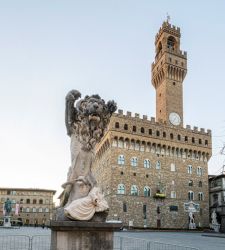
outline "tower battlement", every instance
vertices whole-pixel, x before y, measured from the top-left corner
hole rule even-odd
[[[164,122],[163,121],[163,120],[156,121],[155,117],[149,117],[146,115],[142,115],[142,116],[138,113],[133,113],[129,111],[128,110],[125,114],[124,111],[121,109],[120,109],[116,112],[118,113],[114,113],[113,116],[114,117],[122,118],[126,120],[127,119],[132,119],[134,123],[141,123],[145,122],[149,124],[150,126],[152,125],[156,125],[162,128],[163,127],[168,127],[177,129],[177,128],[172,125],[169,125]],[[195,134],[211,136],[211,134],[212,134],[210,129],[200,128],[196,126],[187,125],[184,127],[178,129],[182,130],[185,130],[190,133],[195,133]]]
[[[155,43],[156,45],[158,41],[161,36],[164,32],[168,33],[172,35],[180,38],[181,36],[180,27],[176,27],[175,25],[171,25],[169,22],[165,21],[164,21],[162,25],[162,27],[160,27],[159,32],[156,34],[155,39]]]

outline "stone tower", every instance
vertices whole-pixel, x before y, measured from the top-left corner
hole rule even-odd
[[[180,50],[180,36],[181,38],[180,28],[173,26],[168,22],[164,22],[158,33],[156,34],[155,41],[155,61],[152,65],[152,83],[156,90],[156,120],[170,125],[179,126],[183,126],[183,81],[185,77],[187,70],[187,53]]]

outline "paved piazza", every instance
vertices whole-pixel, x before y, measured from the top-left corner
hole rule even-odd
[[[164,243],[182,245],[199,248],[201,250],[224,250],[225,248],[225,238],[209,237],[202,236],[202,233],[176,232],[127,232],[123,232],[115,234],[119,236],[147,239],[149,240],[156,241]]]
[[[225,238],[209,237],[204,237],[201,233],[177,232],[139,232],[135,231],[131,232],[125,231],[127,232],[118,232],[114,234],[117,236],[146,239],[148,240],[171,244],[183,245],[193,247],[199,248],[201,250],[225,250]],[[51,230],[46,228],[44,229],[40,228],[26,227],[22,227],[18,229],[0,229],[0,236],[7,235],[26,235],[30,236],[41,235],[45,235],[50,237],[51,233]]]

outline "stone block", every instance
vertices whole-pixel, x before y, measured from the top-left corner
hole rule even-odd
[[[113,239],[114,231],[118,231],[122,227],[122,223],[93,222],[83,221],[51,221],[50,226],[52,231],[51,236],[51,250],[97,250],[95,249],[102,250],[113,250]]]

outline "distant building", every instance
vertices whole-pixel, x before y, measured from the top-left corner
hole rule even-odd
[[[40,225],[44,224],[47,225],[52,217],[53,207],[54,209],[53,197],[56,192],[55,190],[42,189],[22,188],[0,188],[0,218],[3,218],[3,207],[6,200],[8,197],[12,202],[12,206],[11,219],[12,223],[20,221],[25,225]],[[18,214],[16,214],[16,210],[18,210]]]
[[[220,232],[225,232],[225,175],[224,173],[216,176],[209,176],[209,192],[210,212],[210,216],[214,210],[215,211],[217,215],[217,220],[219,224],[221,224],[220,230],[222,231]]]
[[[208,227],[209,223],[208,173],[208,162],[212,154],[211,135],[211,130],[183,125],[183,83],[187,70],[187,53],[180,50],[180,29],[165,21],[155,37],[155,60],[152,66],[152,84],[156,91],[156,118],[142,117],[138,114],[132,115],[130,111],[125,114],[120,110],[112,116],[107,132],[96,148],[97,157],[93,170],[99,184],[102,188],[110,207],[108,220],[122,220],[125,225],[131,225],[135,227],[170,228],[189,228],[189,211],[194,212],[194,218],[197,226]],[[140,98],[135,98],[134,102],[145,101]],[[132,87],[126,92],[132,91]]]

